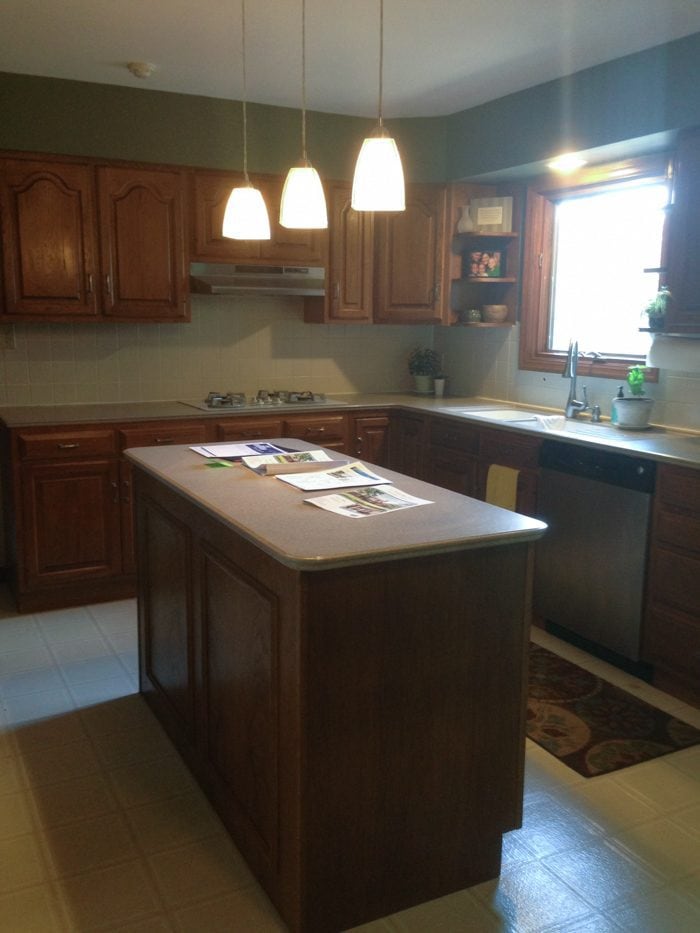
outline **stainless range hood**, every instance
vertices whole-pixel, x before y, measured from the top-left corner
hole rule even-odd
[[[190,289],[192,293],[215,295],[229,295],[248,294],[273,295],[323,296],[325,292],[325,270],[320,267],[290,266],[259,266],[236,264],[206,263],[190,263]]]

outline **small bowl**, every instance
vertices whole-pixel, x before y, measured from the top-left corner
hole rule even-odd
[[[484,305],[482,313],[484,321],[490,323],[501,323],[508,317],[509,309],[507,305]]]

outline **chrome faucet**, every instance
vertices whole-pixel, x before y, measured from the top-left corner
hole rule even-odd
[[[570,379],[569,392],[565,408],[565,417],[572,420],[579,413],[590,409],[587,394],[587,389],[585,385],[583,387],[583,400],[576,400],[577,389],[576,385],[577,369],[577,363],[579,354],[577,341],[570,341],[565,367],[562,376]]]

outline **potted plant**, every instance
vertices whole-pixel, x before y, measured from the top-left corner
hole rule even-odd
[[[420,347],[413,350],[409,357],[408,366],[410,374],[414,377],[414,389],[419,394],[433,394],[433,380],[437,377],[441,377],[441,356],[431,348]]]
[[[649,329],[653,331],[660,331],[664,329],[666,316],[671,298],[671,293],[665,286],[660,288],[656,295],[647,305],[643,312],[647,315],[649,325]]]
[[[651,410],[653,406],[653,399],[646,397],[644,392],[645,374],[645,366],[636,365],[628,368],[627,382],[630,395],[624,396],[624,387],[620,386],[617,397],[613,399],[611,417],[611,422],[619,428],[624,429],[644,429],[648,427]]]

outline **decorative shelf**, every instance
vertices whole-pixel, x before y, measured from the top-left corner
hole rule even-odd
[[[465,282],[476,285],[493,284],[512,284],[518,281],[515,277],[493,277],[463,276],[463,277],[451,280],[454,282]]]
[[[487,240],[499,239],[501,240],[518,238],[519,234],[518,232],[481,232],[473,231],[471,232],[457,232],[455,235],[456,239],[461,240],[486,239]]]
[[[512,328],[515,324],[510,321],[506,321],[497,323],[485,322],[465,322],[457,321],[453,326],[469,327],[476,328]]]

